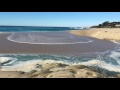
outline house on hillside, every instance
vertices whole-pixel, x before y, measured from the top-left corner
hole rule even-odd
[[[120,27],[120,24],[118,24],[114,26],[119,27]]]

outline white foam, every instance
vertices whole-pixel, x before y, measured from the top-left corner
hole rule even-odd
[[[116,45],[115,49],[118,50],[120,49],[120,42],[114,41],[116,40],[111,40],[112,42],[116,44]]]
[[[17,58],[12,58],[12,59],[9,63],[3,64],[6,65],[12,64],[17,61]]]
[[[32,70],[41,70],[41,68],[36,68],[37,63],[38,64],[43,66],[49,63],[49,64],[52,63],[60,63],[70,65],[80,65],[93,66],[97,66],[104,69],[111,71],[118,72],[120,72],[120,66],[119,65],[115,65],[109,64],[103,61],[97,60],[92,60],[84,62],[78,62],[80,63],[76,62],[73,62],[75,63],[71,62],[63,61],[49,60],[34,60],[30,61],[20,62],[19,63],[12,66],[3,66],[1,70],[6,71],[21,71],[28,72]]]
[[[85,43],[89,43],[94,41],[95,40],[91,40],[86,38],[81,38],[87,40],[89,40],[84,42],[79,42],[67,43],[58,42],[56,43],[47,43],[49,42],[44,43],[40,42],[42,43],[29,42],[27,42],[23,41],[25,42],[21,41],[13,40],[12,38],[15,33],[12,33],[11,35],[7,37],[8,40],[14,42],[21,43],[34,44],[46,44],[50,45],[63,44],[72,44]],[[29,33],[28,36],[31,40],[35,40],[34,39]],[[72,38],[73,38],[73,37],[72,36]]]
[[[11,34],[11,32],[0,32],[0,34]]]
[[[97,60],[90,60],[92,61],[83,62],[78,64],[90,66],[97,66],[101,68],[105,69],[109,71],[120,72],[120,66],[116,65],[109,64],[103,61]]]
[[[53,45],[66,44],[72,44],[85,43],[89,43],[95,41],[93,40],[88,41],[86,42],[81,42],[69,43],[36,43],[24,42],[15,41],[15,40],[8,39],[9,41],[18,42],[16,43],[21,43],[34,44],[41,44],[46,45],[44,44]]]
[[[14,60],[13,59],[12,57],[0,57],[0,63],[4,63],[10,60]]]
[[[12,66],[3,66],[1,70],[6,71],[19,71],[30,72],[32,70],[42,70],[37,68],[36,67],[37,64],[45,66],[43,65],[45,65],[49,63],[49,64],[52,63],[64,63],[64,61],[60,61],[50,60],[33,60],[33,61],[19,62],[19,63]]]
[[[114,40],[110,40],[113,42],[119,45],[120,45],[120,43]]]
[[[112,51],[114,52],[110,52],[112,53],[108,56],[114,59],[115,61],[116,59],[116,61],[120,66],[120,52]]]

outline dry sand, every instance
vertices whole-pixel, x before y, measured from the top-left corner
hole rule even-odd
[[[25,78],[29,75],[25,74],[20,73],[22,72],[12,71],[0,71],[0,78]]]
[[[88,30],[77,30],[75,31],[71,30],[70,33],[77,35],[84,36],[88,36],[100,39],[104,39],[113,40],[120,40],[120,28],[92,28]]]

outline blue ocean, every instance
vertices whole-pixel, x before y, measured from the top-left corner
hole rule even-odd
[[[71,30],[75,30],[82,29],[82,27],[44,27],[40,26],[42,27],[38,26],[0,26],[0,32],[34,32],[47,31],[62,31]]]
[[[0,65],[2,69],[2,70],[11,71],[11,70],[15,71],[15,70],[19,71],[23,71],[27,72],[31,70],[35,69],[35,65],[37,64],[54,63],[63,63],[71,65],[76,65],[80,64],[90,66],[100,67],[102,69],[109,71],[115,72],[119,72],[120,74],[120,43],[116,42],[113,42],[117,45],[116,46],[114,50],[108,50],[104,52],[97,52],[85,53],[84,55],[78,56],[68,56],[64,55],[46,54],[25,54],[27,53],[19,54],[6,54],[0,53]],[[14,39],[22,42],[26,42],[27,41],[22,41],[22,39],[16,39],[17,35],[22,36],[18,33],[29,32],[58,32],[60,31],[65,32],[71,30],[77,30],[79,29],[84,30],[83,28],[79,27],[46,27],[28,26],[0,26],[0,32],[4,33],[8,33],[8,32],[12,34],[13,35],[8,38],[12,40],[11,41]],[[82,42],[87,42],[89,45],[89,42],[93,42],[92,40],[82,39],[81,38]],[[62,37],[58,36],[62,41],[66,42],[66,41],[71,42],[72,41],[67,38],[66,40],[67,41],[62,40]],[[56,35],[52,35],[54,36],[54,40],[52,36],[50,36],[51,42],[55,40]],[[32,38],[34,36],[36,39],[35,34],[31,34]],[[65,38],[67,34],[63,35],[62,33],[61,33]],[[39,35],[36,34],[38,38],[39,37],[40,39]],[[27,40],[30,42],[32,42],[29,39]],[[31,66],[29,69],[26,67]],[[70,36],[72,40],[73,37]],[[43,39],[44,41],[44,37],[42,37]],[[23,35],[24,36],[27,34]],[[30,37],[30,34],[29,35]],[[49,40],[48,41],[49,43]]]

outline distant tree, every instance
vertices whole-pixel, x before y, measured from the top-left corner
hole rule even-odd
[[[107,22],[103,22],[102,25],[103,26],[108,26],[109,25],[109,21],[105,21]]]
[[[102,26],[102,24],[99,24],[98,27],[101,28]]]
[[[106,28],[111,27],[112,28],[118,28],[118,26],[116,27],[117,26],[115,25],[120,25],[120,24],[119,20],[118,22],[112,22],[107,21],[103,22],[103,23],[96,26],[92,26],[92,28]],[[120,27],[119,26],[119,28],[120,28]]]

